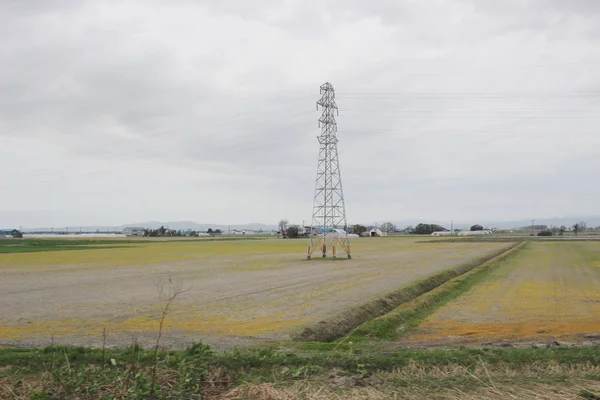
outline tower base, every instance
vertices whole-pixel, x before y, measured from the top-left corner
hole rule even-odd
[[[308,248],[307,260],[311,259],[312,255],[315,251],[319,251],[321,254],[323,259],[327,258],[327,254],[330,252],[333,259],[337,259],[337,251],[340,249],[347,255],[348,259],[352,259],[350,249],[349,239],[346,237],[338,237],[331,235],[325,235],[311,238],[311,242]]]

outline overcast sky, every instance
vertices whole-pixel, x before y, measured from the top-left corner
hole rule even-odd
[[[103,224],[113,225],[152,220],[172,221],[181,220],[229,224],[254,222],[275,223],[282,218],[298,223],[311,218],[318,149],[317,134],[319,86],[327,80],[334,85],[340,112],[338,123],[339,152],[349,223],[413,219],[469,221],[597,215],[600,195],[600,0],[442,1],[359,0],[117,1],[4,1],[0,7],[0,227]]]

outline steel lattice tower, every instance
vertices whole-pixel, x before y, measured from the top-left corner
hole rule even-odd
[[[337,146],[338,140],[336,136],[337,130],[337,125],[334,114],[339,114],[335,99],[335,92],[333,87],[329,82],[320,86],[321,97],[317,104],[317,111],[321,105],[322,114],[318,122],[322,132],[318,138],[320,146],[315,191],[313,210],[311,241],[308,251],[307,259],[311,258],[312,253],[316,250],[321,252],[323,259],[330,250],[334,259],[338,250],[343,250],[350,259],[351,257],[349,240],[346,232],[347,228],[345,205],[342,187]]]

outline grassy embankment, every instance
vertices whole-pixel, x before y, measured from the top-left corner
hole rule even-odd
[[[212,398],[244,399],[253,398],[273,399],[286,398],[438,398],[497,398],[518,394],[518,398],[596,398],[600,385],[600,348],[566,348],[530,349],[405,351],[388,354],[362,355],[349,352],[303,356],[266,349],[241,352],[212,353],[206,345],[196,345],[184,351],[153,352],[141,350],[134,346],[123,350],[53,347],[42,349],[0,349],[0,398],[29,399],[62,399],[135,398],[139,399]]]

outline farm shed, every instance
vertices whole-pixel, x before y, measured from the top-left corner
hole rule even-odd
[[[369,231],[369,236],[372,237],[380,237],[384,236],[383,232],[379,229],[378,228],[374,228]]]
[[[21,232],[19,230],[15,229],[1,229],[0,232],[0,238],[22,238],[23,236]]]
[[[460,236],[469,236],[484,235],[491,234],[492,232],[488,230],[482,230],[480,231],[462,231],[457,234]]]

